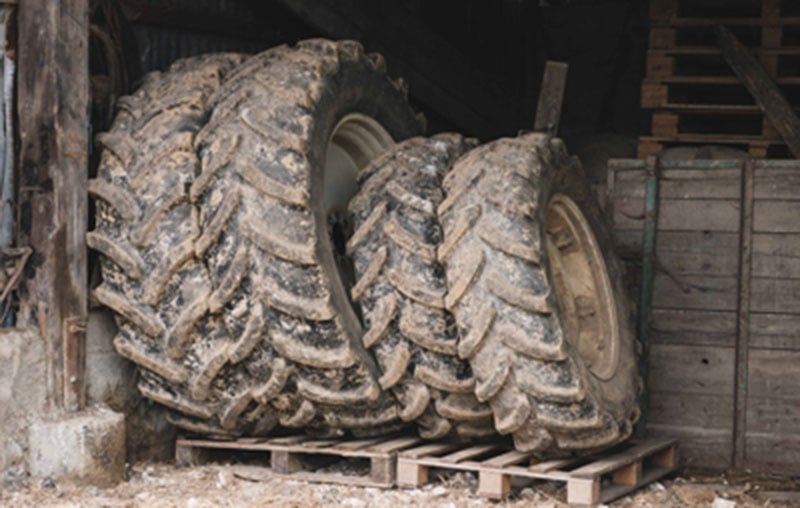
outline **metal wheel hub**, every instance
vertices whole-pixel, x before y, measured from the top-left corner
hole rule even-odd
[[[567,339],[577,351],[583,362],[595,377],[605,380],[610,379],[616,371],[618,361],[620,336],[614,295],[603,256],[588,222],[576,203],[565,195],[556,193],[547,205],[547,250],[554,282],[554,288],[561,310],[561,315]]]
[[[347,207],[350,200],[358,191],[357,179],[360,171],[371,161],[395,143],[390,134],[375,119],[360,113],[351,113],[342,118],[335,127],[328,143],[323,171],[323,205],[326,212],[329,233],[339,273],[346,288],[353,287],[355,276],[352,262],[346,252],[346,241],[353,234],[352,225],[347,212]]]

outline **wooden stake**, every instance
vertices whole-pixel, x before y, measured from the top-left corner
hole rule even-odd
[[[557,134],[560,120],[568,69],[568,64],[560,62],[550,61],[546,62],[543,80],[539,96],[534,127],[534,131],[547,133],[554,136]]]

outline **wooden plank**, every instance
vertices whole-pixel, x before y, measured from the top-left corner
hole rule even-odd
[[[737,331],[737,314],[732,311],[721,312],[717,311],[654,309],[652,313],[651,330],[652,343],[659,343],[735,347]]]
[[[519,464],[526,461],[530,460],[533,455],[533,452],[520,452],[516,450],[511,450],[500,455],[493,457],[482,462],[481,465],[485,467],[502,467]]]
[[[715,394],[702,394],[651,390],[648,401],[648,420],[654,423],[699,427],[726,429],[731,429],[733,425],[734,411],[734,403],[733,388],[727,395]],[[674,370],[680,368],[673,365]]]
[[[656,268],[673,274],[696,275],[737,276],[739,261],[739,235],[735,233],[708,231],[659,231],[656,241]],[[642,231],[614,230],[614,238],[621,257],[641,259]]]
[[[755,233],[753,237],[753,256],[752,275],[756,277],[775,277],[800,278],[800,235],[791,233],[776,234],[764,233]]]
[[[783,313],[800,314],[800,279],[762,278],[753,278],[752,282],[751,301],[751,309],[754,312],[769,313]]]
[[[800,438],[797,433],[793,434],[751,433],[747,435],[746,449],[747,467],[756,471],[772,473],[778,472],[782,475],[791,476],[800,475]]]
[[[413,436],[411,437],[399,438],[380,443],[369,447],[369,451],[379,453],[391,453],[414,445],[422,441],[419,437]]]
[[[784,96],[761,65],[727,28],[718,25],[715,29],[723,57],[753,96],[774,127],[780,134],[795,157],[800,159],[800,119],[795,114],[792,106]]]
[[[727,232],[737,232],[739,228],[739,212],[740,204],[738,200],[696,199],[698,200],[670,199],[661,197],[659,201],[658,211],[659,215],[658,230],[683,231],[695,231],[699,230]],[[632,199],[620,199],[614,201],[614,221],[615,228],[623,230],[641,230],[643,222],[643,203],[637,198]]]
[[[757,433],[768,434],[778,437],[783,436],[800,436],[800,394],[795,398],[777,398],[761,395],[748,398],[747,415],[747,434]]]
[[[361,450],[368,448],[372,450],[371,446],[377,443],[384,441],[384,438],[373,438],[369,439],[339,442],[333,446],[333,449],[340,450],[352,451]]]
[[[19,188],[19,209],[24,220],[20,221],[18,245],[32,247],[37,262],[31,265],[32,275],[23,279],[20,289],[22,318],[30,320],[17,325],[41,328],[51,356],[46,360],[48,398],[52,406],[75,410],[81,409],[85,388],[81,385],[82,375],[73,384],[64,375],[64,335],[68,318],[83,328],[87,317],[87,256],[85,240],[88,211],[86,187],[88,162],[89,58],[88,44],[89,18],[88,0],[27,0],[19,4],[17,20],[18,32],[17,111],[19,139]],[[82,358],[86,342],[78,337],[78,342],[70,345],[77,369],[83,371]]]
[[[741,173],[739,169],[669,169],[663,168],[660,173],[659,184],[659,197],[666,199],[731,199],[738,200],[741,195]],[[618,171],[615,180],[615,191],[618,196],[645,198],[645,170],[640,171]],[[665,166],[670,162],[662,161]]]
[[[649,387],[652,398],[656,392],[665,392],[689,394],[701,394],[733,396],[734,364],[734,349],[717,347],[652,344],[650,354]]]
[[[457,447],[457,443],[432,443],[402,451],[399,456],[411,458],[417,458],[429,456],[447,452]]]
[[[781,351],[753,349],[749,352],[749,376],[748,395],[752,398],[764,397],[790,399],[800,404],[800,393],[797,389],[800,385],[800,351]]]
[[[498,449],[500,445],[497,443],[489,443],[491,444],[478,445],[459,450],[443,456],[438,459],[444,462],[448,462],[457,463],[483,455],[493,450]]]
[[[654,308],[667,309],[700,310],[733,311],[737,310],[737,289],[738,285],[736,277],[716,277],[696,275],[674,275],[657,272],[655,276],[655,287],[653,304]]]
[[[800,223],[797,219],[800,214],[800,202],[792,201],[756,200],[754,204],[754,231],[766,233],[796,233],[800,232]]]
[[[752,312],[750,319],[751,338],[750,347],[765,349],[784,349],[800,351],[800,314],[778,314],[758,313]]]
[[[732,429],[714,429],[706,427],[697,427],[650,423],[647,427],[649,435],[656,437],[660,436],[677,438],[680,444],[680,461],[682,466],[695,468],[710,469],[725,469],[732,466]]]
[[[760,200],[764,199],[787,200],[800,200],[800,162],[798,162],[797,167],[787,168],[757,168],[754,175],[754,198]]]
[[[568,64],[563,62],[547,61],[545,67],[537,105],[534,128],[534,131],[547,133],[554,136],[558,133],[559,122],[560,122],[563,99],[565,90],[568,70]]]
[[[645,443],[637,445],[629,449],[602,459],[594,461],[571,472],[570,475],[576,478],[590,478],[614,471],[633,462],[639,461],[657,451],[659,451],[671,446],[677,442],[672,438],[662,438],[649,440]]]

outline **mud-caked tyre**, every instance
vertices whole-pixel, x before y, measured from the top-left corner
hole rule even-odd
[[[277,425],[326,433],[347,429],[363,434],[378,432],[401,421],[395,398],[379,389],[377,366],[361,344],[361,326],[347,298],[329,225],[337,215],[333,208],[355,191],[355,175],[364,164],[393,143],[421,132],[421,123],[407,103],[405,85],[388,79],[381,55],[365,54],[358,42],[316,40],[275,48],[247,59],[235,55],[198,57],[175,63],[167,72],[151,74],[136,93],[120,100],[119,111],[110,131],[98,137],[103,150],[98,176],[89,186],[98,203],[97,228],[87,236],[88,245],[102,254],[103,283],[93,292],[99,302],[115,311],[119,328],[115,348],[141,368],[140,392],[169,408],[172,423],[189,431],[207,435],[264,435]]]
[[[407,101],[405,84],[389,79],[381,55],[365,53],[359,42],[318,40],[303,41],[294,46],[279,46],[255,56],[236,69],[211,99],[211,116],[194,141],[203,166],[188,192],[199,213],[201,234],[195,245],[195,255],[203,258],[220,297],[208,300],[208,311],[220,315],[233,339],[210,347],[206,362],[212,374],[244,357],[256,343],[268,362],[271,379],[258,391],[249,392],[246,407],[265,403],[276,410],[279,423],[285,427],[316,430],[348,429],[360,435],[384,431],[401,422],[395,397],[379,388],[380,372],[371,355],[362,345],[363,328],[347,293],[352,282],[345,249],[348,228],[346,207],[357,188],[358,171],[396,142],[420,133],[423,126]],[[175,344],[175,354],[180,356],[183,345]]]
[[[364,345],[375,355],[381,374],[379,382],[382,389],[391,391],[400,401],[402,421],[416,421],[421,436],[431,439],[443,438],[449,434],[464,438],[493,434],[492,413],[488,405],[477,400],[473,392],[475,383],[468,363],[457,356],[457,335],[452,316],[444,308],[446,285],[443,271],[436,257],[436,249],[443,239],[436,211],[444,197],[440,182],[457,158],[477,144],[456,134],[441,134],[430,138],[413,138],[394,146],[363,170],[359,179],[360,189],[349,205],[355,230],[347,245],[349,254],[354,258],[357,281],[351,291],[352,299],[359,303],[365,323]]]
[[[444,304],[454,315],[460,332],[458,354],[471,363],[476,380],[476,397],[491,404],[498,432],[513,435],[516,448],[546,457],[607,447],[628,437],[639,415],[637,400],[642,385],[638,373],[632,308],[622,285],[622,272],[608,227],[576,159],[569,157],[561,141],[535,133],[512,139],[501,139],[473,150],[458,160],[444,180],[445,199],[438,208],[445,238],[438,250],[438,259],[445,267],[448,289]]]

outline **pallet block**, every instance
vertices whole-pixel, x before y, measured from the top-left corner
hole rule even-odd
[[[419,444],[421,439],[415,436],[399,436],[355,440],[339,439],[318,439],[307,436],[291,436],[276,438],[249,438],[232,441],[220,441],[180,438],[176,441],[176,464],[182,466],[202,464],[208,460],[209,450],[264,452],[269,453],[272,472],[283,477],[304,481],[378,487],[391,487],[395,485],[396,469],[396,457],[398,452]],[[329,456],[344,460],[353,460],[368,459],[370,463],[369,473],[365,475],[347,475],[335,474],[319,471],[306,460],[313,456]]]
[[[506,441],[494,442],[465,447],[447,443],[429,444],[399,452],[397,467],[397,485],[404,487],[418,487],[428,482],[430,468],[477,472],[479,481],[478,496],[501,500],[511,492],[511,478],[524,478],[565,482],[567,486],[567,501],[571,504],[595,504],[610,501],[674,471],[677,464],[675,439],[653,439],[636,443],[630,442],[607,452],[588,457],[560,459],[538,462],[531,453],[514,451]]]

